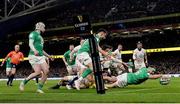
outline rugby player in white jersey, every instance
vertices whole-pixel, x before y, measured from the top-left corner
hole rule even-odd
[[[116,60],[111,61],[113,62],[112,65],[115,69],[116,67],[116,71],[119,75],[123,73],[122,72],[126,70],[124,66],[124,64],[127,68],[127,66],[122,60],[122,56],[121,52],[123,48],[123,47],[120,43],[117,48],[113,53],[112,51],[112,54]],[[118,60],[122,62],[115,61]]]
[[[146,67],[146,66],[148,63],[146,50],[144,49],[142,43],[140,41],[137,43],[137,47],[133,52],[133,57],[135,69],[136,71],[144,67]]]

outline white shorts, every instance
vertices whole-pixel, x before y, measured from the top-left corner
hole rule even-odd
[[[125,74],[119,75],[115,78],[117,78],[117,81],[115,82],[118,87],[123,87],[127,86],[127,73],[123,73]]]
[[[41,64],[46,63],[46,57],[44,56],[40,56],[30,55],[28,56],[29,62],[32,66],[36,64]]]
[[[146,67],[145,63],[143,62],[144,63],[140,63],[134,62],[135,68],[136,69],[138,70],[144,67]]]
[[[6,68],[6,72],[9,71],[13,70],[11,69],[13,68]]]
[[[103,68],[110,68],[111,64],[111,61],[106,61],[102,64],[103,66]]]
[[[117,68],[120,63],[114,62],[112,62],[112,66],[113,68]]]
[[[76,58],[76,63],[78,67],[78,68],[83,69],[87,68],[87,65],[91,63],[92,63],[92,59],[91,58],[87,52],[83,52],[83,53],[78,54]]]
[[[76,64],[72,65],[68,65],[67,67],[67,70],[69,74],[77,74],[77,70],[78,72],[77,68],[78,69]]]
[[[71,75],[73,76],[67,76],[67,78],[69,81],[72,80],[76,77],[78,76],[75,75]]]

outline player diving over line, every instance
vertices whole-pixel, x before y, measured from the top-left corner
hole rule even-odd
[[[133,73],[125,73],[121,75],[119,75],[116,77],[112,76],[114,77],[103,76],[103,79],[112,82],[112,84],[110,84],[104,85],[109,88],[116,87],[124,87],[130,85],[135,85],[140,84],[144,82],[148,79],[157,79],[163,77],[169,77],[161,74],[154,74],[154,73],[156,69],[152,68],[153,67],[149,67],[147,68],[146,67],[139,69],[137,72]]]

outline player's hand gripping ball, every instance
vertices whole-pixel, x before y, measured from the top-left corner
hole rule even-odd
[[[167,75],[163,75],[160,79],[160,84],[163,85],[168,85],[170,82],[170,77]]]

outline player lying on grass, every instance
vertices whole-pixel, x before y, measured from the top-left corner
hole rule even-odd
[[[65,76],[61,79],[60,80],[57,84],[57,85],[54,86],[49,89],[58,89],[62,86],[67,86],[65,87],[69,90],[73,88],[75,88],[74,85],[74,81],[72,80],[76,79],[77,80],[78,79],[77,75],[73,75],[69,76]],[[87,78],[84,78],[81,83],[80,88],[87,88],[91,85],[94,84],[92,83],[88,80],[92,78],[88,78],[92,76],[89,76],[91,75],[87,76]]]
[[[112,76],[112,77],[107,76],[103,76],[103,79],[106,80],[110,81],[113,84],[110,84],[104,85],[109,88],[116,87],[124,87],[128,85],[135,85],[140,84],[144,82],[148,79],[155,79],[163,77],[167,77],[168,76],[164,76],[161,74],[154,74],[155,69],[151,67],[145,68],[146,67],[139,69],[137,72],[133,73],[125,73],[121,75],[119,75],[116,77]]]

